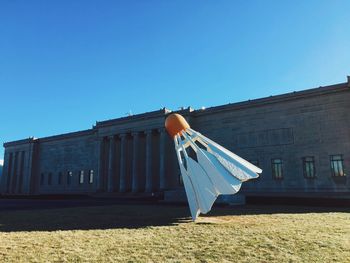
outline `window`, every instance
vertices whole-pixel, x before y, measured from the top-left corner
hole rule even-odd
[[[79,183],[82,184],[84,183],[84,172],[82,169],[80,172],[79,179]]]
[[[70,185],[72,180],[73,174],[70,170],[67,174],[67,185]]]
[[[313,156],[308,156],[310,157],[304,157],[302,158],[303,162],[303,173],[305,178],[307,178],[311,179],[316,177],[315,168],[315,161]]]
[[[93,182],[94,172],[95,171],[91,170],[89,172],[89,183],[92,184]]]
[[[341,155],[332,155],[330,156],[330,160],[332,176],[337,177],[342,177],[347,175],[344,172],[343,160],[343,156]]]
[[[274,179],[283,179],[283,163],[282,159],[278,158],[271,160],[272,168],[272,175]]]
[[[52,173],[49,173],[48,176],[48,185],[51,185],[52,183]]]
[[[41,173],[40,180],[40,185],[44,185],[44,179],[45,181],[44,173]]]
[[[62,172],[59,172],[58,177],[58,184],[61,185],[62,183]]]

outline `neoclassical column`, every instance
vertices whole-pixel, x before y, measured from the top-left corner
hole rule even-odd
[[[10,163],[9,165],[9,163],[10,157],[9,159],[10,154],[5,151],[4,162],[2,178],[1,176],[0,180],[1,178],[0,185],[0,193],[6,193],[7,189],[7,182],[9,179],[9,174],[8,172]]]
[[[6,192],[9,193],[11,192],[11,187],[14,175],[15,159],[15,152],[12,152],[10,157],[9,170],[7,179],[7,183]]]
[[[97,156],[96,156],[98,159],[98,176],[96,182],[97,180],[97,191],[102,191],[103,185],[104,168],[104,138],[97,138],[97,144],[96,142],[97,148]]]
[[[126,190],[126,152],[127,154],[126,149],[127,145],[126,134],[120,134],[119,136],[121,140],[120,161],[120,178],[119,191],[121,192],[125,192]]]
[[[148,192],[152,192],[153,187],[152,176],[152,130],[147,130],[146,132],[145,130],[146,138],[146,180],[145,191]]]
[[[115,144],[115,140],[114,136],[108,136],[109,143],[109,147],[108,156],[109,156],[108,163],[108,174],[107,187],[107,191],[109,192],[113,192],[114,183],[113,182],[114,168],[114,164]]]
[[[165,143],[166,135],[165,130],[166,129],[162,128],[158,130],[160,135],[160,139],[159,144],[160,147],[159,152],[159,181],[159,186],[160,190],[164,190],[166,187],[165,168]]]
[[[12,152],[13,153],[9,153],[9,161],[8,165],[6,181],[5,192],[8,193],[10,192],[10,188],[11,184],[12,173],[14,158],[14,153]]]
[[[24,156],[25,152],[24,151],[20,151],[19,153],[18,170],[17,175],[18,173],[16,185],[16,189],[15,192],[19,194],[22,193],[23,180],[23,176],[24,160]]]
[[[132,169],[132,192],[138,192],[139,190],[138,168],[138,158],[139,152],[138,154],[139,144],[139,134],[138,132],[134,132],[132,133],[133,141],[133,150]]]
[[[22,189],[24,194],[29,194],[31,190],[32,171],[32,166],[33,148],[33,142],[30,142],[28,145],[27,151],[25,152],[24,157],[23,177],[23,185]]]
[[[18,160],[19,152],[17,151],[15,152],[14,153],[14,157],[12,169],[12,174],[11,179],[10,188],[9,192],[11,193],[15,193],[16,182],[17,180],[17,176],[18,168],[17,170],[18,164]]]

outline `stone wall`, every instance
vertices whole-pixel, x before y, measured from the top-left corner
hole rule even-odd
[[[31,194],[31,182],[33,171],[33,156],[34,142],[33,138],[24,140],[18,141],[14,143],[9,143],[5,144],[5,151],[4,160],[3,175],[1,179],[0,188],[0,192],[4,194]]]
[[[98,153],[97,151],[98,143],[95,131],[88,131],[81,133],[59,137],[49,138],[43,139],[39,141],[37,165],[38,167],[36,175],[36,184],[40,186],[37,189],[37,194],[79,193],[91,193],[96,191],[98,182]],[[92,173],[92,178],[89,177]]]
[[[292,192],[298,193],[303,192],[349,192],[350,188],[349,180],[345,178],[335,178],[331,176],[330,165],[330,155],[341,154],[345,157],[344,162],[345,168],[350,166],[350,130],[349,126],[350,92],[349,88],[341,89],[339,86],[336,90],[317,92],[311,95],[286,98],[282,101],[279,97],[277,102],[263,103],[249,106],[249,101],[244,106],[233,109],[229,107],[225,109],[204,111],[195,116],[195,128],[200,130],[202,134],[206,135],[247,160],[258,161],[259,167],[263,169],[263,173],[259,179],[243,184],[243,191],[269,194],[275,192],[281,192],[285,193]],[[307,179],[303,175],[302,157],[311,156],[315,157],[316,179]],[[283,180],[272,179],[271,163],[272,158],[281,158],[283,162]]]
[[[242,191],[248,195],[281,195],[296,196],[329,193],[350,193],[350,185],[348,176],[338,177],[331,176],[330,155],[341,155],[344,159],[343,164],[347,172],[350,166],[350,91],[349,82],[331,86],[216,107],[195,111],[188,109],[179,111],[188,121],[194,129],[244,158],[256,163],[264,170],[260,178],[243,184]],[[37,139],[31,138],[19,141],[5,143],[4,169],[0,187],[0,192],[4,194],[80,194],[102,192],[134,193],[163,191],[182,188],[179,169],[173,143],[164,130],[164,120],[171,111],[164,109],[158,111],[96,123],[92,129],[84,131]],[[316,178],[305,178],[302,157],[313,157],[316,171]],[[277,179],[273,177],[271,161],[276,158],[283,160],[283,178]]]

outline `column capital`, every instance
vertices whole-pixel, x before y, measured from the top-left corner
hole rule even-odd
[[[158,128],[157,131],[160,133],[165,133],[166,131],[166,130],[163,126],[162,128]]]
[[[118,134],[118,136],[121,140],[122,139],[126,138],[127,134],[128,133],[122,133]]]
[[[149,130],[145,130],[144,133],[147,135],[152,134],[153,130],[151,129],[147,129]]]
[[[134,138],[135,137],[139,136],[140,132],[141,131],[135,131],[131,132],[131,134]]]

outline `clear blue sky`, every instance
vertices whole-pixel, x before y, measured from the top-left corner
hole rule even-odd
[[[50,1],[0,0],[0,93],[1,103],[0,126],[0,141],[10,141],[31,136],[40,137],[90,128],[96,120],[104,120],[123,116],[131,110],[135,114],[164,108],[177,109],[181,106],[207,107],[347,81],[345,76],[350,74],[350,1],[266,1],[163,1],[130,0],[120,1],[55,0]],[[0,160],[4,154],[0,147]]]

